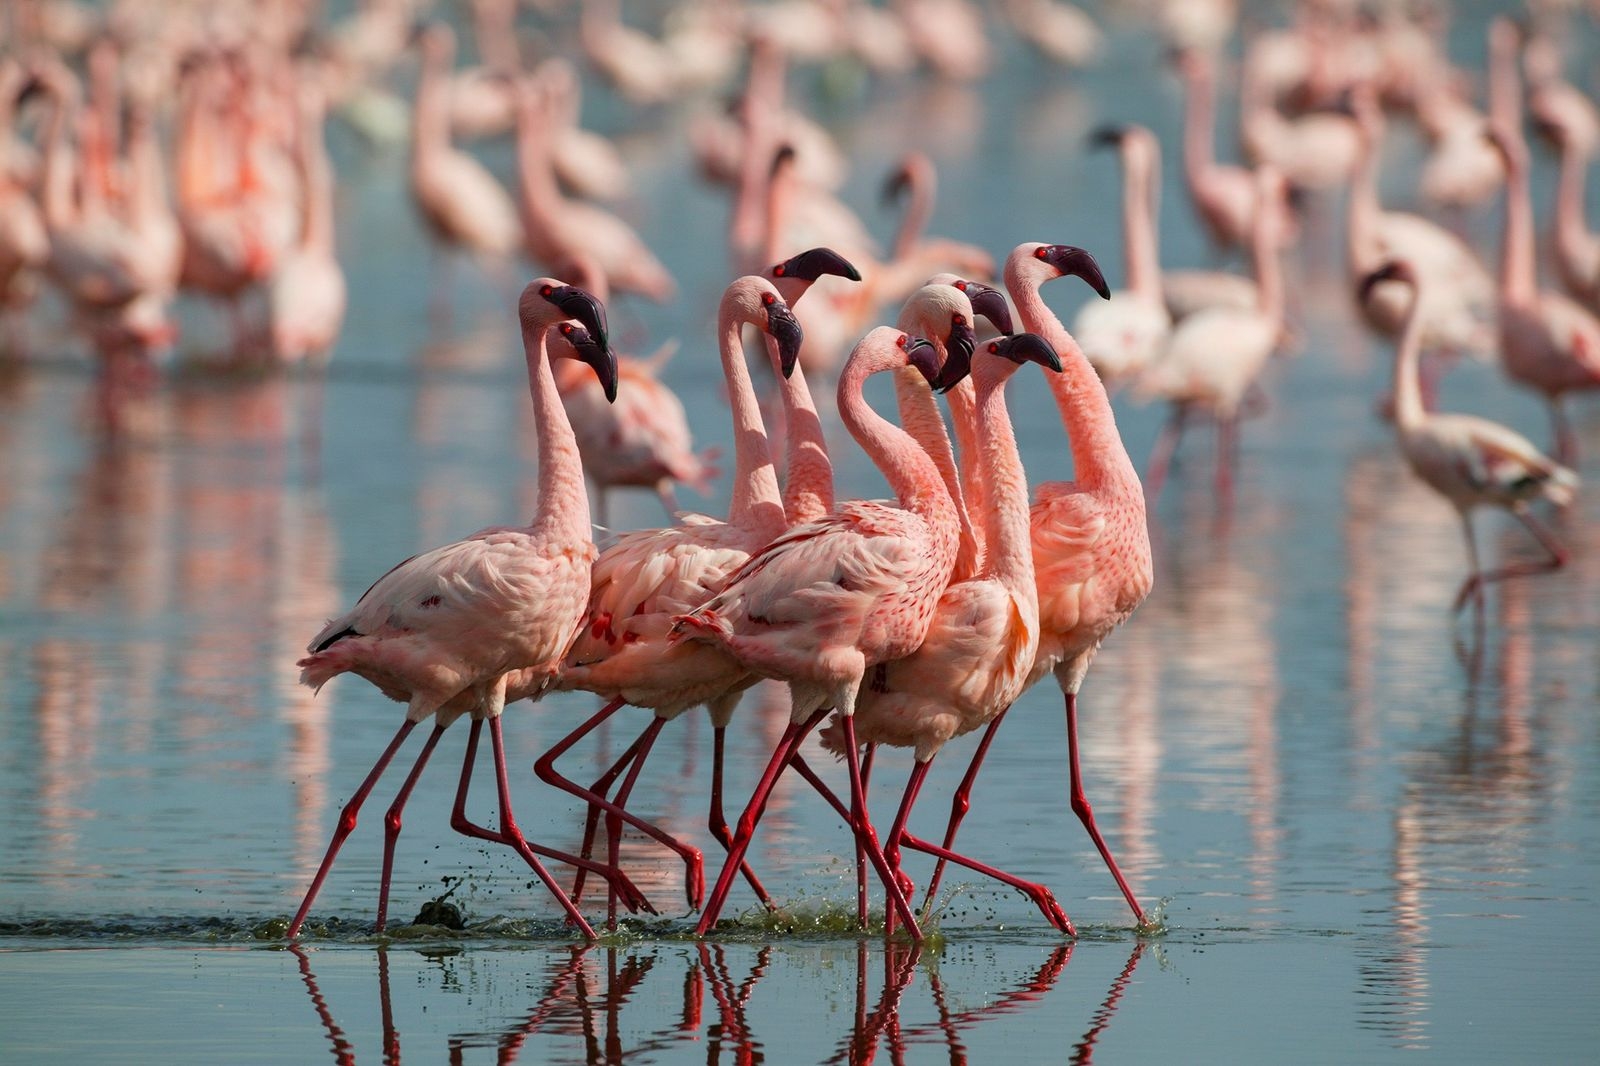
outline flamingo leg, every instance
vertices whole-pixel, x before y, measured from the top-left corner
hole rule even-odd
[[[867,879],[867,858],[858,835],[856,846],[856,866],[858,921],[861,929],[865,930],[868,926],[868,907],[869,901]],[[861,776],[863,796],[869,788],[871,770],[875,757],[876,746],[869,744],[861,758]],[[887,918],[892,932],[892,914]]]
[[[1001,722],[1009,710],[1009,705],[993,719],[986,728],[967,770],[952,799],[951,813],[943,841],[944,849],[952,849],[959,826],[970,809],[970,797],[978,772]],[[941,858],[936,864],[926,890],[921,910],[925,921],[929,911],[947,863]]]
[[[1486,572],[1481,569],[1469,520],[1463,515],[1473,572],[1462,585],[1452,609],[1458,613],[1470,597],[1475,601],[1475,612],[1482,613],[1484,591],[1487,585],[1510,578],[1546,573],[1564,567],[1568,559],[1568,552],[1555,538],[1553,534],[1534,518],[1523,504],[1511,511],[1546,551],[1548,558],[1537,561],[1511,564]]]
[[[723,789],[726,726],[713,726],[713,754],[712,785],[708,821],[708,829],[715,840],[726,850],[731,848],[733,838],[724,814],[722,793]],[[747,862],[741,862],[739,870],[762,905],[770,912],[776,912],[778,907]],[[797,765],[804,762],[797,757]]]
[[[1187,416],[1187,408],[1182,404],[1175,404],[1167,421],[1160,433],[1149,457],[1145,479],[1146,500],[1153,504],[1159,497],[1183,431]]]
[[[1092,809],[1083,788],[1079,757],[1077,722],[1077,696],[1073,691],[1065,694],[1069,761],[1070,805],[1086,829],[1134,914],[1138,925],[1143,926],[1146,920],[1145,915],[1097,828]]]
[[[609,880],[616,879],[626,901],[631,900],[650,913],[656,913],[643,895],[620,871],[554,849],[532,844],[518,833],[515,840],[503,832],[496,832],[470,822],[464,810],[483,719],[474,718],[470,732],[458,791],[451,818],[452,828],[466,836],[512,847],[526,861],[556,898],[563,909],[588,939],[597,939],[594,931],[569,898],[551,878],[535,856],[541,854],[560,862],[589,870]],[[497,786],[504,782],[503,768],[497,768]],[[502,823],[508,821],[505,805],[502,801]],[[503,763],[503,744],[498,762]],[[492,735],[499,730],[491,729]]]
[[[642,734],[623,753],[590,787],[596,792],[604,796],[610,786],[627,768],[635,757],[643,740]],[[586,813],[584,834],[579,855],[584,858],[591,857],[601,811],[599,807],[589,806]],[[579,870],[575,877],[572,895],[576,902],[580,899],[587,877],[587,871]]]
[[[665,719],[655,717],[638,739],[639,748],[613,801],[619,809],[625,807],[649,752],[665,723]],[[622,830],[622,818],[608,813],[606,819],[607,841],[607,861],[610,866],[620,868],[620,842]],[[614,890],[608,889],[607,912],[608,928],[614,930],[616,917],[616,895]]]
[[[1558,396],[1551,396],[1550,401],[1551,417],[1555,440],[1554,447],[1554,458],[1563,465],[1576,468],[1577,462],[1577,441],[1569,420]]]
[[[553,762],[576,742],[623,706],[623,701],[619,698],[613,700],[572,733],[565,737],[536,761],[535,772],[540,779],[583,799],[591,805],[627,822],[678,854],[686,864],[686,893],[691,909],[699,906],[704,893],[703,858],[699,849],[678,840],[656,826],[624,810],[620,804],[557,773]],[[642,751],[634,760],[631,772],[636,774],[642,766],[644,755]],[[665,719],[655,718],[645,732],[658,731]]]
[[[311,906],[344,842],[355,828],[360,808],[399,748],[417,723],[409,720],[403,723],[361,784],[342,810],[322,862],[287,931],[286,938],[293,939],[298,935]]]
[[[890,831],[884,851],[887,860],[902,890],[908,899],[913,895],[914,887],[908,876],[900,869],[901,839],[905,832],[910,813],[931,765],[931,759],[927,761],[915,761]],[[893,914],[886,915],[886,925],[892,933],[893,927]]]
[[[436,724],[425,743],[405,781],[386,814],[384,819],[385,833],[384,852],[376,926],[375,931],[381,934],[385,928],[390,891],[394,853],[402,825],[401,813],[417,781],[424,766],[433,752],[444,730],[445,726]]]
[[[889,909],[899,913],[913,942],[920,944],[923,937],[893,871],[888,863],[869,817],[852,714],[841,715],[847,764],[850,772],[852,822],[857,838],[865,848],[867,856],[883,883],[889,898]]]
[[[1218,419],[1216,445],[1217,449],[1215,483],[1218,499],[1225,508],[1232,503],[1235,475],[1239,454],[1238,414],[1233,414]]]
[[[728,857],[694,931],[696,936],[704,936],[714,925],[731,889],[732,881],[747,851],[755,830],[777,781],[805,738],[823,719],[830,710],[824,707],[802,722],[791,722],[780,739],[738,823]]]
[[[1030,882],[969,857],[923,840],[906,831],[900,838],[903,846],[965,867],[1016,889],[1030,899],[1054,927],[1072,936],[1077,936],[1075,928],[1048,888],[1041,884]]]

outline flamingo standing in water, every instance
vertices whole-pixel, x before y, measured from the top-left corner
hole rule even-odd
[[[346,671],[366,678],[391,698],[409,703],[405,721],[341,813],[324,859],[287,931],[296,936],[368,793],[416,724],[432,715],[434,727],[385,819],[385,852],[378,917],[380,931],[385,921],[394,845],[400,831],[402,808],[442,733],[461,714],[473,720],[452,818],[457,831],[514,847],[556,897],[572,921],[591,939],[595,932],[537,859],[536,852],[595,870],[625,893],[631,907],[644,901],[620,872],[529,844],[516,826],[511,809],[500,720],[513,671],[524,686],[532,675],[548,685],[584,613],[595,554],[579,456],[550,371],[545,335],[552,328],[585,329],[592,341],[572,350],[592,366],[609,393],[616,388],[614,359],[607,348],[604,309],[590,294],[549,277],[531,281],[518,301],[540,448],[539,493],[535,517],[527,527],[496,527],[407,560],[379,579],[349,612],[331,621],[314,637],[300,666],[302,682],[317,688]],[[489,722],[499,791],[500,827],[496,833],[468,822],[463,811],[483,721]]]
[[[1070,273],[1083,278],[1104,296],[1109,291],[1091,255],[1071,246],[1029,243],[1018,246],[1005,261],[1005,281],[1024,327],[1043,336],[1061,357],[1063,373],[1046,375],[1071,445],[1075,481],[1046,483],[1038,488],[1029,516],[1035,580],[1038,588],[1040,637],[1027,685],[1052,672],[1064,693],[1068,742],[1070,805],[1086,829],[1141,925],[1146,917],[1099,831],[1082,784],[1077,735],[1077,698],[1090,664],[1103,641],[1132,614],[1153,587],[1153,568],[1142,486],[1119,434],[1107,393],[1081,349],[1040,296],[1041,284]],[[959,825],[969,809],[971,789],[993,737],[1006,712],[1003,708],[989,725],[955,794],[942,849],[952,850]],[[942,856],[924,893],[924,912],[932,903],[946,862]]]
[[[1600,318],[1573,300],[1538,286],[1533,212],[1529,180],[1529,153],[1521,131],[1520,82],[1516,71],[1517,31],[1507,19],[1496,19],[1490,30],[1490,61],[1496,77],[1505,85],[1504,122],[1497,116],[1491,123],[1489,135],[1506,163],[1506,209],[1499,282],[1499,325],[1503,366],[1512,379],[1543,394],[1549,406],[1555,439],[1554,458],[1567,465],[1576,462],[1577,445],[1561,404],[1566,392],[1600,389]]]
[[[587,620],[567,656],[559,687],[581,688],[612,697],[604,708],[539,758],[535,771],[541,778],[591,802],[583,854],[587,854],[600,810],[612,814],[607,830],[613,851],[623,818],[690,859],[690,849],[622,810],[656,736],[665,724],[698,704],[706,704],[713,724],[713,772],[708,826],[724,848],[732,842],[723,812],[722,787],[726,727],[742,693],[755,679],[725,655],[706,645],[666,644],[664,638],[669,620],[719,590],[729,574],[789,524],[832,501],[831,471],[815,410],[796,364],[802,335],[790,309],[822,273],[853,274],[850,264],[827,249],[814,249],[773,266],[767,279],[750,276],[735,281],[723,295],[719,344],[737,431],[734,490],[726,523],[691,515],[672,528],[626,533],[597,560]],[[633,746],[587,790],[554,771],[554,760],[627,703],[653,710],[656,716]],[[790,430],[789,485],[780,499],[762,418],[738,336],[746,321],[763,329],[782,386]],[[699,868],[690,868],[690,905],[700,904]],[[773,904],[748,867],[743,873],[764,903]],[[629,776],[609,801],[604,792],[624,770]]]
[[[923,641],[957,556],[958,526],[954,505],[931,459],[907,433],[870,411],[861,388],[871,374],[912,364],[931,382],[940,374],[933,345],[892,328],[880,326],[859,342],[841,372],[837,400],[843,422],[889,481],[900,505],[872,502],[848,503],[821,519],[794,527],[751,558],[716,596],[675,621],[675,631],[726,650],[749,669],[790,683],[792,718],[737,826],[732,850],[695,931],[702,936],[715,923],[771,791],[805,737],[832,708],[840,714],[851,783],[851,821],[857,836],[914,939],[922,937],[868,819],[852,723],[855,699],[868,669],[913,652]]]
[[[1029,530],[1028,486],[1003,398],[1003,386],[1024,361],[1035,361],[1057,373],[1062,369],[1057,355],[1041,337],[1026,333],[990,342],[972,374],[976,384],[974,472],[984,480],[984,553],[981,568],[967,580],[953,581],[942,594],[925,641],[910,656],[884,664],[856,701],[856,742],[913,747],[916,759],[883,851],[890,866],[898,870],[901,844],[962,863],[1027,893],[1056,928],[1072,935],[1074,928],[1047,889],[906,835],[907,821],[934,757],[948,740],[988,724],[1021,694],[1039,646],[1038,603]],[[941,381],[964,377],[969,357],[963,350],[946,362]],[[839,753],[846,741],[839,721],[822,730],[823,745]]]
[[[1564,507],[1572,501],[1579,479],[1573,471],[1542,454],[1523,436],[1490,420],[1465,414],[1429,413],[1423,406],[1418,367],[1431,285],[1406,260],[1388,263],[1367,277],[1367,287],[1394,280],[1415,290],[1397,351],[1394,373],[1395,423],[1401,449],[1414,473],[1451,503],[1460,515],[1472,572],[1460,588],[1452,609],[1459,611],[1471,598],[1481,620],[1486,585],[1510,577],[1546,572],[1563,566],[1567,552],[1530,512],[1529,502],[1542,498]],[[1549,558],[1540,562],[1516,564],[1485,572],[1481,567],[1471,522],[1471,511],[1484,505],[1510,511],[1548,552]]]

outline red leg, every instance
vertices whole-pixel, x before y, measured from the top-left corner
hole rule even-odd
[[[841,720],[843,725],[847,765],[850,770],[853,824],[857,838],[865,848],[867,856],[883,883],[889,899],[888,909],[898,912],[906,924],[908,933],[913,942],[920,943],[923,938],[904,895],[885,857],[869,818],[852,715],[842,715]]]
[[[1175,404],[1167,422],[1163,427],[1152,450],[1147,466],[1145,481],[1145,493],[1147,502],[1153,505],[1159,497],[1183,431],[1187,413],[1186,408],[1180,404]]]
[[[675,852],[684,860],[686,867],[686,893],[691,909],[699,906],[704,892],[703,859],[699,849],[678,840],[654,825],[624,810],[621,805],[557,773],[553,762],[575,742],[622,706],[621,700],[613,700],[594,716],[535,761],[535,772],[540,779],[585,800],[591,805],[627,822]],[[642,766],[643,753],[635,759],[631,772],[636,774]],[[659,731],[663,719],[656,718],[648,729]]]
[[[708,819],[708,827],[712,836],[726,851],[732,847],[732,834],[724,816],[722,795],[723,787],[725,743],[725,727],[713,726],[713,753],[712,786]],[[747,862],[741,862],[739,870],[762,905],[770,912],[776,912],[778,908]]]
[[[868,928],[869,898],[867,880],[867,858],[862,844],[858,835],[856,843],[856,867],[858,918],[859,927],[864,930]],[[874,761],[876,747],[869,744],[861,757],[861,776],[863,796],[869,787],[871,768]],[[891,911],[887,918],[888,928],[892,932],[893,917]]]
[[[732,881],[749,847],[753,834],[777,781],[804,739],[826,716],[828,709],[821,709],[803,722],[792,722],[785,730],[739,821],[727,859],[694,931],[696,936],[703,936],[714,926],[731,888]]]
[[[628,767],[636,755],[643,739],[642,735],[634,741],[612,765],[590,786],[594,792],[605,795],[610,786]],[[589,806],[586,811],[585,826],[580,856],[587,859],[591,857],[601,811],[599,807]],[[588,873],[580,869],[575,876],[572,896],[576,902],[580,899]]]
[[[901,838],[905,832],[911,809],[919,793],[931,764],[930,760],[915,762],[889,834],[885,852],[885,857],[908,901],[914,892],[914,885],[900,868]],[[893,914],[886,915],[886,925],[889,931],[893,932]]]
[[[1235,472],[1238,462],[1238,416],[1236,414],[1217,420],[1216,492],[1222,507],[1231,506],[1233,499]]]
[[[959,826],[970,809],[970,795],[980,768],[1000,724],[1009,710],[1007,706],[988,725],[968,768],[953,797],[951,813],[943,841],[943,848],[952,850]],[[936,864],[925,893],[922,909],[924,921],[929,912],[946,864],[942,858]]]
[[[625,807],[645,761],[666,720],[655,716],[639,738],[639,749],[629,768],[626,776],[613,801],[619,809]],[[620,868],[620,841],[622,829],[622,819],[614,815],[607,815],[606,822],[608,850],[607,861],[610,866]],[[615,930],[616,895],[614,890],[608,890],[607,911],[608,928]],[[693,899],[690,907],[697,906],[699,900]]]
[[[1132,910],[1139,925],[1145,925],[1145,915],[1100,833],[1082,785],[1077,734],[1076,694],[1070,692],[1065,695],[1068,739],[1071,807],[1085,827]]]
[[[1069,935],[1076,936],[1076,929],[1046,886],[1030,882],[961,854],[920,839],[906,831],[901,838],[904,846],[966,867],[1018,890],[1034,902],[1052,925]]]
[[[1548,553],[1548,558],[1541,561],[1510,564],[1486,573],[1480,569],[1469,525],[1467,533],[1469,549],[1472,559],[1473,573],[1462,586],[1455,601],[1454,610],[1459,612],[1470,596],[1476,599],[1478,611],[1481,615],[1484,590],[1487,585],[1510,578],[1546,573],[1563,567],[1568,559],[1567,551],[1542,524],[1537,521],[1525,506],[1520,506],[1512,512]]]
[[[376,932],[381,933],[385,929],[395,848],[402,826],[401,813],[417,781],[424,766],[433,752],[444,730],[444,726],[436,724],[400,790],[385,816],[385,835],[384,852],[376,926]]]
[[[310,908],[344,842],[355,828],[360,808],[399,748],[417,723],[407,720],[401,726],[342,811],[322,862],[287,931],[287,937],[293,939],[298,935]]]

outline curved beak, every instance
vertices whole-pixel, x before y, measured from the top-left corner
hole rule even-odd
[[[1360,283],[1359,292],[1359,301],[1364,303],[1378,284],[1390,280],[1398,280],[1407,281],[1411,279],[1411,275],[1404,265],[1397,261],[1390,261],[1364,277]]]
[[[975,313],[983,316],[1002,334],[1010,335],[1014,332],[1009,305],[1003,292],[985,284],[963,280],[957,287],[967,295]]]
[[[973,355],[976,348],[976,339],[971,324],[963,320],[953,321],[947,342],[945,360],[936,382],[929,383],[942,394],[952,388],[970,373]]]
[[[583,289],[570,285],[564,285],[553,290],[546,298],[566,315],[582,324],[601,347],[608,347],[608,332],[605,310],[599,299]]]
[[[800,253],[773,267],[773,273],[776,277],[813,281],[825,274],[843,277],[849,280],[859,282],[862,278],[857,268],[841,255],[827,247],[816,247]]]
[[[597,342],[588,329],[583,326],[569,322],[560,324],[562,335],[572,346],[578,358],[593,369],[602,387],[608,402],[614,402],[617,394],[618,384],[618,367],[615,355],[608,347]]]
[[[1127,126],[1111,124],[1098,127],[1090,133],[1087,143],[1091,149],[1096,148],[1115,147],[1121,144],[1127,133]]]
[[[787,305],[781,302],[774,302],[767,307],[768,318],[767,332],[776,340],[780,357],[780,369],[785,378],[790,377],[796,367],[803,340],[803,331],[798,321]]]
[[[1058,244],[1048,246],[1044,258],[1063,275],[1074,275],[1084,280],[1104,299],[1110,299],[1110,289],[1094,257],[1087,251],[1078,247]]]
[[[893,204],[910,185],[910,173],[905,167],[899,167],[886,178],[881,191],[881,201],[885,204]]]
[[[932,388],[939,388],[941,373],[937,349],[931,342],[923,338],[907,335],[901,340],[906,353],[907,364],[919,371]]]
[[[1002,356],[1016,363],[1035,362],[1053,372],[1061,372],[1063,368],[1058,355],[1049,342],[1039,335],[1031,333],[1022,333],[990,342],[987,349],[990,354]]]

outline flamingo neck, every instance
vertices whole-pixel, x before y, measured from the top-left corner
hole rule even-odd
[[[1397,346],[1394,370],[1393,387],[1396,427],[1402,431],[1415,430],[1425,422],[1427,416],[1422,397],[1419,374],[1420,353],[1425,293],[1422,284],[1415,286],[1410,310]]]
[[[985,530],[981,523],[975,524],[970,521],[970,514],[987,515],[988,498],[986,485],[979,460],[977,397],[972,379],[968,377],[946,393],[959,455],[959,472],[964,499],[958,502],[958,517],[961,521],[963,538],[958,550],[955,581],[968,574],[975,574],[983,567],[986,548]]]
[[[1215,88],[1213,71],[1208,67],[1188,74],[1185,79],[1186,87],[1183,141],[1183,157],[1185,173],[1192,191],[1204,183],[1206,174],[1214,165]]]
[[[786,420],[783,508],[787,522],[792,525],[822,517],[834,509],[834,477],[821,420],[801,367],[797,365],[787,379],[782,375],[776,339],[764,336],[765,342],[778,385]]]
[[[545,110],[532,111],[525,109],[518,116],[516,128],[516,153],[519,175],[519,204],[530,240],[549,231],[550,220],[561,208],[565,200],[557,185],[545,125],[549,117]],[[551,247],[546,258],[558,258],[562,249]]]
[[[1270,203],[1264,192],[1258,196],[1258,204],[1253,223],[1251,249],[1253,271],[1257,286],[1257,309],[1260,314],[1274,322],[1281,324],[1284,316],[1284,291],[1281,262],[1278,249],[1279,235],[1275,214],[1282,208]]]
[[[909,257],[925,231],[932,214],[935,194],[935,181],[929,168],[914,162],[909,169],[909,193],[907,205],[893,247],[892,258],[899,260]]]
[[[1015,595],[1037,599],[1033,564],[1027,480],[1004,398],[1005,384],[1019,367],[1008,362],[987,372],[976,388],[977,465],[986,490],[983,514],[985,553],[982,570],[984,576],[998,581]]]
[[[1033,263],[1031,257],[1012,257],[1005,266],[1005,281],[1026,330],[1040,335],[1051,343],[1063,363],[1063,373],[1045,375],[1069,438],[1075,478],[1081,485],[1133,493],[1143,498],[1138,476],[1122,442],[1105,387],[1079,345],[1044,301],[1039,290],[1041,279],[1021,264]]]
[[[450,143],[448,87],[449,59],[446,53],[426,52],[424,56],[417,86],[413,117],[413,161],[429,157],[448,148]]]
[[[730,525],[755,532],[763,539],[775,538],[785,527],[783,506],[766,430],[749,372],[740,335],[743,320],[726,301],[719,315],[720,351],[722,367],[727,382],[735,439],[735,461],[728,518]]]
[[[67,136],[70,104],[68,99],[58,96],[50,112],[44,139],[42,209],[47,224],[53,229],[60,229],[71,224],[77,213],[73,190],[74,178],[74,153]]]
[[[1505,154],[1506,172],[1506,195],[1505,230],[1503,235],[1500,284],[1502,301],[1509,304],[1529,305],[1537,298],[1534,223],[1525,144],[1519,143]],[[1520,131],[1516,135],[1520,142]]]
[[[531,327],[524,324],[523,335],[539,458],[536,511],[529,530],[553,544],[577,544],[591,542],[591,522],[581,456],[552,372],[546,344],[547,323]]]
[[[1562,147],[1554,216],[1555,241],[1562,260],[1576,264],[1583,264],[1594,239],[1587,225],[1585,203],[1585,186],[1591,151],[1589,147],[1578,147],[1565,140]],[[1596,278],[1582,278],[1583,283],[1592,286]],[[1580,266],[1576,274],[1581,274],[1584,267]]]
[[[955,556],[957,520],[954,505],[936,466],[912,435],[873,412],[863,396],[864,381],[871,374],[904,365],[891,341],[863,339],[843,368],[838,385],[838,407],[843,424],[887,480],[901,507],[923,516],[939,540],[934,550],[948,560]],[[948,538],[948,554],[943,553],[944,539]],[[883,331],[883,336],[894,336],[896,331]]]
[[[1377,130],[1362,129],[1361,134],[1361,152],[1359,165],[1353,177],[1348,201],[1346,242],[1348,265],[1352,273],[1362,275],[1376,268],[1381,254],[1379,231],[1381,223],[1382,208],[1378,186],[1379,152]]]
[[[956,567],[957,575],[968,576],[976,572],[978,560],[977,542],[964,496],[954,453],[945,423],[927,381],[914,368],[902,367],[894,371],[893,378],[901,426],[929,459],[954,506],[960,531]],[[946,356],[944,346],[935,340],[940,350],[941,364]]]
[[[304,183],[302,202],[302,223],[301,244],[304,249],[331,256],[334,252],[333,211],[334,180],[324,141],[322,113],[318,112],[302,115],[301,166]]]
[[[1158,170],[1155,143],[1151,137],[1147,151],[1136,150],[1125,155],[1127,175],[1124,185],[1123,219],[1128,289],[1143,300],[1159,304],[1162,300],[1158,237],[1156,225],[1158,192],[1152,175]]]

